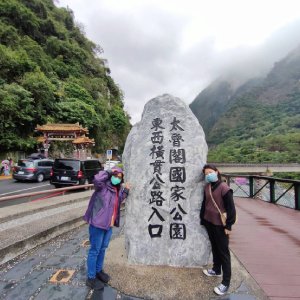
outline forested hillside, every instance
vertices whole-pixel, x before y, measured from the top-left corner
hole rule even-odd
[[[250,80],[241,86],[227,99],[230,84],[228,81],[226,90],[219,89],[219,93],[207,96],[213,85],[202,91],[190,106],[205,130],[207,140],[210,148],[208,160],[216,162],[300,162],[300,48],[297,48],[281,61],[276,63],[266,78],[254,79]],[[215,104],[209,107],[207,102]]]
[[[129,118],[123,109],[123,97],[122,92],[110,76],[110,71],[104,60],[99,57],[102,52],[101,47],[88,40],[76,25],[71,11],[64,8],[57,8],[51,0],[0,0],[0,152],[11,150],[30,150],[35,148],[34,130],[37,124],[41,125],[50,122],[73,123],[78,122],[89,129],[89,136],[95,139],[96,144],[95,151],[102,151],[113,145],[122,146],[130,129]]]
[[[205,132],[209,132],[217,121],[219,117],[223,112],[227,110],[228,102],[233,94],[233,91],[230,85],[227,81],[217,80],[208,87],[200,93],[190,105],[191,110],[192,110],[199,120],[201,120],[201,124]]]

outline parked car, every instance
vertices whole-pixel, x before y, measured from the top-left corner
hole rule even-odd
[[[50,183],[52,184],[57,188],[64,186],[80,185],[92,183],[95,175],[103,168],[99,160],[95,159],[80,160],[78,159],[55,159],[53,167],[51,173]]]
[[[50,173],[53,166],[54,161],[51,159],[34,159],[28,158],[26,159],[22,159],[18,160],[17,164],[13,167],[13,171],[12,175],[13,179],[17,180],[18,181],[34,181],[41,182],[46,179],[50,179]]]

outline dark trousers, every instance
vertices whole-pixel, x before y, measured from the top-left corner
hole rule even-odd
[[[221,226],[214,225],[208,222],[205,222],[205,226],[211,243],[213,258],[213,269],[216,273],[220,274],[222,269],[223,273],[223,277],[222,284],[226,286],[230,286],[231,274],[231,261],[229,247],[229,236],[225,234],[224,228]]]

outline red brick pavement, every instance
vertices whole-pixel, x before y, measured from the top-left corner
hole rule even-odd
[[[295,210],[272,204],[259,200],[248,198],[235,198],[235,202],[238,214],[238,223],[234,225],[232,235],[230,239],[230,248],[271,300],[291,300],[300,299],[300,211]]]

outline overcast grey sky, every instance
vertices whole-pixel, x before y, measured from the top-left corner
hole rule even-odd
[[[210,83],[220,76],[230,76],[236,85],[242,80],[254,76],[262,75],[269,70],[274,62],[282,58],[292,49],[300,44],[300,0],[294,0],[204,0],[55,0],[58,6],[68,6],[74,13],[75,21],[82,25],[87,37],[102,47],[104,51],[101,57],[107,59],[111,71],[111,75],[124,93],[125,108],[132,118],[132,124],[139,121],[145,103],[152,98],[165,93],[169,93],[181,98],[188,104]]]

